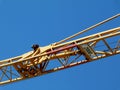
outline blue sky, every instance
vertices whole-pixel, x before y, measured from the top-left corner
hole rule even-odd
[[[120,12],[120,1],[118,0],[0,0],[0,43],[1,41],[0,48],[0,60],[15,56],[22,54],[31,50],[31,45],[35,43],[37,43],[41,46],[47,45],[58,41],[65,38],[86,28],[103,20],[116,14]],[[119,71],[120,65],[120,61],[119,59],[120,55],[119,55],[111,57],[105,58],[101,60],[75,67],[61,71],[45,75],[45,76],[38,77],[31,79],[18,82],[2,86],[0,86],[0,90],[56,90],[110,90],[120,90],[120,69]],[[91,34],[108,29],[120,26],[119,24],[120,18],[118,18],[92,31],[82,35],[80,37]]]

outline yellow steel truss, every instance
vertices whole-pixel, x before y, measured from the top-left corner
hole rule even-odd
[[[43,75],[46,74],[64,69],[74,66],[82,64],[96,60],[118,54],[120,54],[120,27],[118,27],[113,29],[112,29],[101,32],[96,34],[90,35],[86,37],[81,38],[64,43],[56,45],[52,44],[44,47],[40,47],[39,50],[42,52],[37,52],[36,55],[33,55],[33,51],[31,51],[22,55],[12,58],[5,60],[0,61],[0,85],[13,82],[30,78]],[[114,39],[114,42],[110,42],[113,41]]]

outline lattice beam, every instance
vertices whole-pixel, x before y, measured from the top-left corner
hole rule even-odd
[[[107,57],[118,54],[120,54],[120,27],[119,27],[117,28],[116,28],[102,32],[85,37],[82,38],[57,45],[49,45],[44,47],[40,47],[41,52],[34,56],[32,56],[30,55],[34,52],[31,51],[20,56],[12,58],[5,60],[0,61],[0,85],[17,81],[26,79],[31,78],[42,75],[57,71],[65,69],[71,67],[75,66],[89,62]],[[113,43],[110,42],[114,39],[115,39],[115,42]],[[24,57],[28,56],[27,57],[27,58]]]

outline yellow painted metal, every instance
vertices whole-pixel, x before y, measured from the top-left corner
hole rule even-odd
[[[103,58],[118,54],[120,54],[120,32],[120,27],[116,27],[118,28],[115,28],[98,33],[74,40],[64,43],[56,45],[52,44],[47,46],[41,47],[35,52],[31,51],[19,56],[4,60],[0,61],[0,85],[26,79],[46,74],[60,70],[70,67],[85,63],[89,62]],[[112,47],[108,44],[107,39],[114,38],[112,37],[116,37],[117,42],[115,42],[115,46],[113,47]],[[96,50],[94,47],[98,44],[102,42],[103,43],[107,50],[103,49]],[[51,68],[48,68],[49,63],[52,63],[53,61],[55,62],[59,62],[59,64],[54,66],[49,66]],[[82,58],[80,57],[83,56]],[[75,57],[74,59],[72,58]],[[70,60],[73,59],[72,61]],[[84,60],[83,58],[84,56]]]

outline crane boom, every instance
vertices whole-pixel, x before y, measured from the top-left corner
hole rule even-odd
[[[86,63],[101,59],[107,57],[118,54],[120,54],[120,39],[119,41],[120,35],[120,27],[116,27],[118,28],[115,28],[98,33],[74,40],[64,43],[56,45],[50,45],[43,47],[39,47],[39,48],[41,52],[37,53],[37,55],[32,56],[33,51],[31,51],[22,55],[5,60],[0,61],[0,85],[1,85],[17,81],[35,77],[54,72],[65,69],[71,67]],[[115,42],[110,43],[112,39],[115,39]]]

